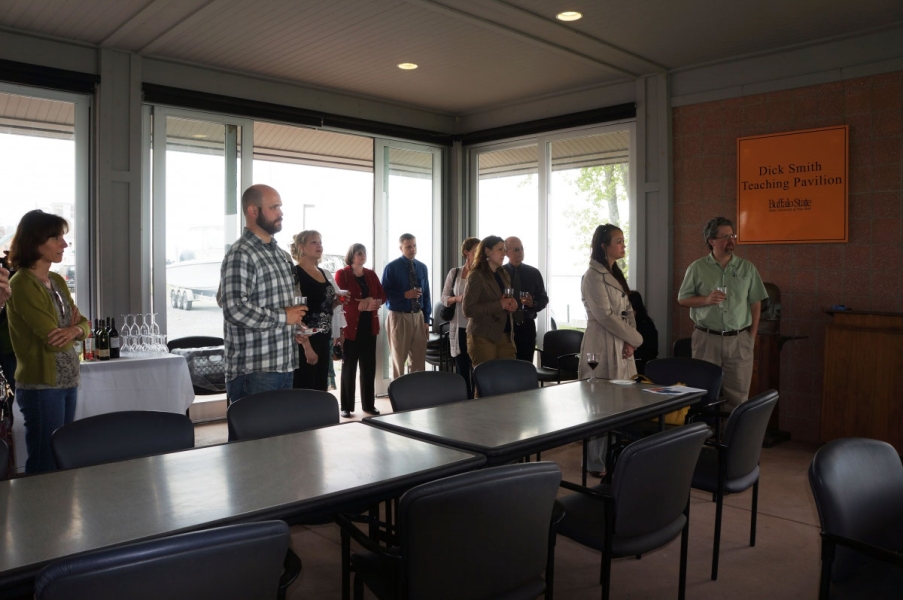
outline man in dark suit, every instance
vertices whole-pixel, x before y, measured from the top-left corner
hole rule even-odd
[[[535,322],[537,314],[547,306],[549,299],[544,286],[543,278],[539,270],[522,262],[525,254],[522,242],[519,238],[512,236],[505,239],[508,262],[503,266],[510,276],[515,293],[515,297],[520,303],[520,309],[514,313],[514,338],[517,359],[533,362],[536,339],[536,327]]]

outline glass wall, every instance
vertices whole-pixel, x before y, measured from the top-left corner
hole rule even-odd
[[[522,240],[526,251],[525,262],[539,268],[543,274],[550,299],[549,308],[538,316],[538,343],[543,333],[552,328],[586,328],[586,315],[580,292],[581,279],[588,266],[592,234],[599,224],[616,223],[624,230],[630,247],[631,226],[636,215],[630,176],[632,123],[624,123],[479,146],[470,150],[471,172],[477,175],[470,184],[477,217],[476,232],[479,237],[494,234],[506,237],[514,234]],[[630,279],[630,253],[622,266]]]
[[[65,238],[69,245],[60,264],[51,268],[63,276],[81,311],[88,315],[90,310],[90,279],[86,276],[90,271],[90,254],[81,249],[88,247],[89,233],[87,226],[88,144],[87,124],[90,98],[27,87],[2,84],[0,88],[0,163],[3,167],[0,176],[3,189],[2,209],[0,213],[0,254],[8,250],[20,219],[28,211],[38,209],[61,216],[69,222],[69,230]]]

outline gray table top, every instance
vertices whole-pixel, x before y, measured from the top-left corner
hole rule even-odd
[[[503,462],[585,438],[624,424],[656,416],[694,403],[704,396],[702,392],[673,396],[664,396],[641,391],[658,386],[636,384],[625,386],[599,380],[591,384],[585,380],[522,392],[453,403],[430,408],[397,413],[364,419],[367,424],[419,438],[486,455],[491,465]]]
[[[312,513],[335,512],[386,500],[419,483],[481,467],[486,458],[355,423],[349,423],[289,435],[209,447],[86,468],[63,471],[0,482],[0,578],[10,581],[34,575],[34,570],[52,559],[119,544],[230,523],[275,518],[302,517]]]

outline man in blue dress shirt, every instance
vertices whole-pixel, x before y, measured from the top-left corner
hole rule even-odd
[[[416,239],[411,233],[405,233],[399,239],[402,256],[386,265],[382,279],[382,285],[386,294],[388,312],[386,323],[394,379],[404,374],[405,361],[409,359],[409,372],[424,371],[431,305],[427,266],[415,259],[417,251]]]

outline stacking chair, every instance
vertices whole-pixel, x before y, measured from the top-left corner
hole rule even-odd
[[[583,339],[583,332],[575,330],[556,330],[546,332],[543,337],[543,348],[540,352],[540,362],[541,366],[536,369],[540,385],[546,382],[559,382],[577,379],[581,344]]]
[[[9,461],[9,448],[4,440],[0,439],[0,480],[6,479],[8,475]]]
[[[443,320],[441,316],[441,311],[444,306],[441,301],[436,303],[432,315],[432,322],[428,339],[425,359],[426,363],[437,368],[440,371],[453,371],[454,361],[450,351],[449,329],[450,325],[448,321]]]
[[[467,386],[463,377],[455,373],[437,371],[433,372],[426,371],[407,374],[392,381],[388,387],[388,393],[393,412],[405,411],[436,406],[462,400],[467,400]]]
[[[903,465],[894,447],[882,441],[859,438],[848,438],[831,441],[816,452],[809,469],[809,481],[815,500],[822,530],[820,598],[899,598],[903,589]]]
[[[365,550],[350,557],[354,573],[354,598],[361,599],[365,585],[380,599],[420,598],[465,600],[495,598],[532,600],[544,593],[547,599],[552,596],[555,539],[553,518],[556,495],[561,478],[560,470],[554,463],[542,462],[483,469],[423,484],[408,491],[401,498],[397,525],[398,545],[388,548],[378,545],[350,521],[342,517],[336,518],[342,528],[343,561],[348,554],[353,537]]]
[[[759,473],[759,462],[762,445],[770,416],[778,400],[778,393],[774,390],[768,390],[742,404],[733,411],[727,421],[722,442],[714,440],[707,443],[699,459],[692,481],[692,487],[712,493],[716,504],[716,510],[711,579],[717,580],[723,501],[724,495],[740,493],[752,487],[752,500],[750,534],[750,546],[755,546]]]
[[[654,550],[681,536],[679,591],[678,598],[682,600],[685,594],[689,520],[689,495],[691,478],[704,440],[711,434],[705,424],[697,423],[653,435],[633,443],[624,450],[615,468],[611,485],[603,484],[588,488],[564,481],[561,486],[579,492],[559,499],[565,511],[557,532],[579,543],[602,552],[600,579],[603,600],[609,599],[611,562],[613,558],[638,555]]]
[[[212,357],[200,357],[196,360],[188,360],[188,367],[193,380],[198,379],[195,369],[200,365],[210,365],[211,358],[215,358],[224,361],[224,351],[218,350],[224,346],[224,339],[219,337],[203,336],[189,336],[168,341],[167,346],[170,352],[174,350],[186,350],[202,348],[216,348],[216,352]],[[211,384],[209,375],[205,376],[202,371],[200,381],[203,386],[193,384],[193,389],[196,396],[221,394],[225,391],[224,373],[218,376],[224,377],[221,387],[217,379]],[[201,360],[207,360],[207,363],[197,362]]]
[[[525,361],[510,359],[495,359],[479,364],[474,368],[473,377],[474,386],[478,395],[483,398],[491,396],[530,390],[538,388],[538,377],[536,369],[532,363]]]
[[[78,468],[194,448],[194,428],[189,418],[183,414],[155,411],[121,411],[97,415],[74,421],[54,431],[51,438],[51,448],[58,467],[62,469]]]
[[[267,391],[246,396],[231,404],[227,411],[228,435],[229,441],[255,439],[281,435],[340,423],[338,402],[333,395],[319,390],[297,389]]]
[[[283,560],[289,545],[289,530],[287,525],[279,520],[221,527],[188,533],[96,551],[52,562],[40,572],[35,582],[35,597],[39,600],[59,600],[75,598],[90,598],[94,600],[180,598],[191,598],[195,600],[218,600],[224,598],[240,600],[256,600],[277,597],[280,586],[286,587],[292,582],[283,576]]]

